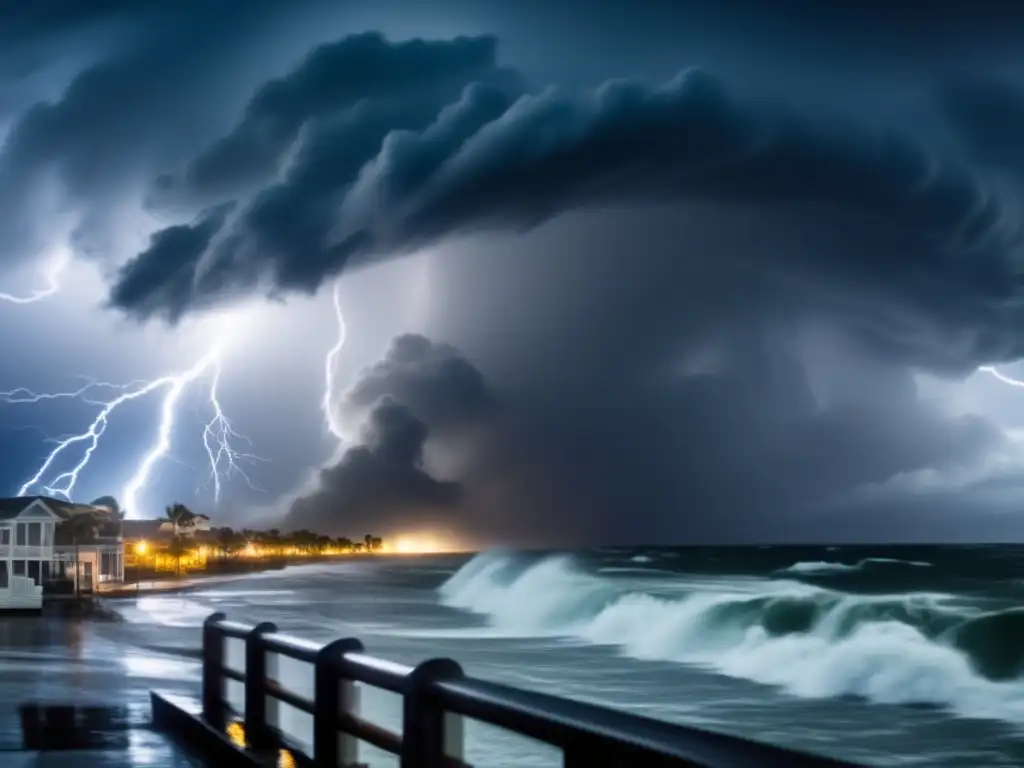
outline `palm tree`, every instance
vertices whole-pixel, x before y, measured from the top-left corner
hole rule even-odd
[[[175,503],[165,509],[165,520],[172,524],[173,536],[177,536],[182,528],[188,527],[194,525],[199,516],[184,505],[179,503]]]
[[[304,553],[308,554],[317,544],[318,535],[308,530],[302,529],[293,533],[292,538],[294,545]]]

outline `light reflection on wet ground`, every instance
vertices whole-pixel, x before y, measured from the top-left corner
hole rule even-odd
[[[148,729],[150,718],[149,690],[156,688],[194,693],[200,676],[197,661],[161,654],[129,644],[117,636],[117,624],[54,617],[0,616],[0,764],[5,768],[62,768],[69,765],[84,768],[95,765],[191,768],[200,764],[169,745],[162,736]]]

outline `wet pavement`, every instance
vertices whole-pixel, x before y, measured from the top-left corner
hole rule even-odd
[[[198,690],[198,663],[120,642],[115,627],[85,620],[30,616],[4,616],[0,618],[0,764],[5,768],[51,768],[131,765],[158,768],[198,768],[203,763],[178,749],[150,727],[149,691],[155,688],[193,694]]]

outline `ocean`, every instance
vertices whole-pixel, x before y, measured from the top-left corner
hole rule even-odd
[[[273,620],[282,630],[321,641],[356,634],[372,654],[412,664],[431,656],[453,656],[471,675],[595,702],[642,714],[879,766],[1024,766],[1024,548],[1003,546],[901,547],[792,547],[603,549],[569,553],[490,552],[476,555],[347,560],[251,576],[185,594],[142,597],[119,605],[128,622],[99,630],[159,656],[198,645],[198,624],[215,609],[242,621]],[[467,725],[467,757],[478,766],[559,766],[555,751],[487,727]],[[367,690],[362,701],[368,715],[394,727],[398,722],[397,701]],[[395,761],[367,752],[371,765],[395,765]],[[298,688],[309,685],[307,670],[293,670]],[[305,741],[308,722],[294,726]]]

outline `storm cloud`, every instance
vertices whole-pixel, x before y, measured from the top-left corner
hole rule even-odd
[[[192,302],[203,307],[237,291],[311,291],[352,262],[403,254],[455,235],[485,230],[523,231],[570,211],[669,202],[755,207],[774,212],[780,220],[799,215],[812,222],[808,245],[751,253],[763,267],[821,284],[823,293],[883,295],[930,329],[930,343],[905,351],[928,365],[965,369],[982,360],[1014,358],[1022,349],[1015,274],[1020,245],[1002,199],[968,168],[938,157],[910,138],[870,132],[741,102],[721,81],[702,71],[688,71],[662,86],[618,80],[584,94],[555,89],[511,99],[508,90],[475,83],[422,130],[388,130],[387,119],[366,131],[376,113],[359,109],[340,118],[340,125],[366,138],[338,162],[338,139],[300,141],[289,179],[258,194],[201,258],[189,251],[170,256],[193,276]],[[188,310],[180,294],[155,280],[148,291],[131,272],[148,268],[142,256],[121,277],[135,282],[144,301],[120,303],[138,317],[156,313],[175,319]]]
[[[991,168],[1007,170],[1019,176],[1024,175],[1024,146],[1019,138],[1024,132],[1024,88],[1007,81],[976,75],[962,74],[943,83],[937,91],[937,101],[955,129],[964,141],[971,153]]]
[[[459,482],[435,478],[424,466],[427,439],[461,440],[495,408],[494,398],[479,371],[454,348],[411,333],[395,339],[384,358],[363,371],[337,405],[340,415],[359,434],[358,444],[348,448],[337,463],[320,471],[317,490],[294,501],[285,525],[304,527],[339,535],[368,529],[393,535],[412,523],[427,523],[437,526],[454,523],[462,530],[473,527],[454,513],[460,508],[464,490]]]
[[[460,487],[457,483],[437,480],[422,468],[423,449],[428,433],[424,424],[415,418],[407,408],[391,400],[384,400],[373,409],[362,435],[363,443],[346,451],[338,464],[320,471],[318,491],[294,502],[286,521],[288,527],[312,529],[331,535],[357,535],[355,531],[372,528],[374,532],[392,534],[400,532],[403,526],[422,521],[437,523],[444,515],[444,511],[454,508],[460,497]]]
[[[511,5],[493,0],[253,3],[243,15],[229,1],[130,3],[23,5],[0,12],[0,35],[14,53],[0,65],[0,261],[13,270],[66,247],[106,295],[104,316],[132,357],[131,339],[177,338],[204,323],[204,311],[243,302],[254,311],[224,362],[226,407],[251,397],[237,428],[262,438],[254,482],[287,525],[348,536],[449,523],[466,542],[550,545],[631,541],[753,541],[933,531],[919,478],[984,478],[986,467],[1018,463],[1012,394],[991,400],[963,395],[1001,384],[968,375],[980,364],[1010,362],[1022,355],[1021,160],[1013,139],[1020,114],[1020,11],[987,3],[929,8],[901,0],[829,6],[797,0],[772,3],[559,2]],[[933,508],[973,534],[974,486]],[[331,431],[318,429],[327,350],[330,382]],[[302,499],[288,504],[312,464],[334,452]],[[340,322],[323,287],[343,278]],[[224,516],[253,507],[241,495],[220,507]],[[177,369],[170,345],[161,345],[160,372]],[[339,459],[332,435],[339,424],[350,441]],[[914,523],[892,511],[914,495]],[[109,471],[117,479],[138,462],[132,454]],[[53,303],[57,337],[70,325]],[[338,352],[335,333],[347,321],[347,342]],[[60,370],[79,366],[62,351]]]
[[[391,114],[390,128],[422,122],[423,104],[450,100],[466,82],[502,76],[496,65],[496,39],[492,37],[463,37],[448,41],[415,40],[393,44],[377,33],[365,33],[314,49],[297,68],[285,77],[265,83],[247,103],[243,116],[230,133],[211,144],[187,166],[181,182],[190,195],[222,193],[235,194],[249,182],[273,180],[287,151],[291,148],[303,126],[368,101],[390,105],[401,114]],[[162,190],[174,189],[175,178],[164,176],[156,182]],[[350,161],[358,162],[359,154],[356,150]]]
[[[394,339],[383,359],[363,370],[357,380],[341,399],[340,408],[342,418],[350,421],[363,415],[382,399],[391,398],[405,405],[434,430],[445,431],[457,429],[484,419],[496,410],[497,403],[481,372],[451,345],[434,342],[420,334],[407,334]]]

